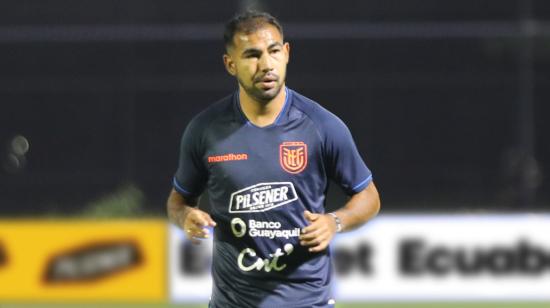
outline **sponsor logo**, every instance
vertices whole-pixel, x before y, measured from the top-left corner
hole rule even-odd
[[[143,258],[136,244],[132,241],[125,241],[121,242],[114,242],[96,243],[57,255],[48,262],[44,276],[44,282],[49,283],[78,282],[89,281],[104,277],[128,269],[141,263]]]
[[[292,174],[296,174],[302,172],[306,168],[307,164],[307,145],[303,142],[285,142],[280,145],[280,164],[283,169],[287,172]]]
[[[210,163],[214,163],[232,161],[248,160],[248,155],[244,153],[237,154],[233,153],[228,154],[212,156],[208,156],[208,162]]]
[[[351,247],[347,248],[337,246],[333,247],[332,251],[334,255],[334,260],[335,269],[339,276],[344,277],[357,274],[368,276],[375,274],[373,264],[374,251],[372,246],[366,242],[359,242],[357,247]],[[181,252],[179,261],[179,270],[180,274],[189,277],[210,277],[210,267],[212,255],[212,250],[206,245],[194,245],[187,241],[183,241],[178,245]],[[240,267],[248,267],[258,260],[245,261],[243,256]],[[250,256],[247,252],[246,256]]]
[[[333,248],[334,262],[336,272],[342,277],[358,273],[365,275],[369,275],[374,273],[374,269],[372,265],[373,257],[373,249],[369,243],[361,241],[350,247],[337,247]]]
[[[300,234],[300,228],[296,228],[288,230],[281,230],[282,226],[280,222],[264,221],[248,220],[248,235],[253,238],[258,237],[273,239],[276,238],[283,238],[288,239],[291,237],[298,237]],[[231,228],[234,235],[238,238],[243,237],[247,232],[247,226],[244,221],[240,218],[237,217],[232,219],[231,224]]]
[[[231,228],[233,233],[235,237],[239,238],[243,237],[246,233],[246,225],[244,221],[240,218],[236,217],[237,218],[233,218],[231,222]]]
[[[518,275],[539,276],[545,273],[550,267],[550,251],[521,239],[515,246],[473,247],[461,247],[453,248],[441,246],[431,246],[419,239],[407,239],[400,244],[400,270],[404,275],[411,276],[426,274],[438,276],[444,276],[454,273],[470,276],[488,273],[493,275],[506,276]]]
[[[229,213],[236,213],[264,212],[294,201],[298,199],[294,186],[291,182],[274,182],[270,183],[261,183],[253,185],[232,193],[229,208]]]
[[[2,243],[0,241],[0,267],[4,266],[7,262],[7,254],[4,247]]]
[[[237,262],[240,269],[247,272],[255,270],[260,271],[271,272],[272,270],[277,271],[281,271],[285,269],[287,265],[279,263],[279,258],[281,257],[290,255],[294,251],[294,246],[289,243],[284,245],[283,249],[279,248],[273,253],[268,255],[270,258],[263,259],[263,258],[256,257],[256,253],[254,249],[248,248],[245,249],[240,252]],[[249,260],[245,260],[246,257]]]

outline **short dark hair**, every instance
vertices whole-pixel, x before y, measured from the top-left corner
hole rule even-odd
[[[224,44],[226,49],[233,44],[233,40],[235,33],[242,32],[246,34],[250,34],[256,31],[262,27],[266,24],[270,24],[277,28],[282,37],[283,35],[283,29],[281,25],[277,19],[269,13],[251,10],[248,10],[243,12],[236,15],[226,23],[223,37],[224,39]]]

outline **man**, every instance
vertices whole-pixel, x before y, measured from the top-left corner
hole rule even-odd
[[[214,230],[213,263],[212,267],[213,287],[210,307],[334,307],[331,291],[332,271],[328,246],[335,233],[357,228],[376,215],[379,209],[379,198],[370,172],[359,155],[350,133],[342,121],[316,103],[285,86],[286,68],[289,58],[290,45],[284,41],[282,28],[276,19],[267,13],[245,12],[228,22],[224,36],[226,51],[223,57],[226,70],[238,80],[238,91],[216,103],[195,117],[188,126],[182,138],[179,163],[167,205],[170,220],[182,228],[189,239],[195,243],[209,236],[209,228]],[[334,213],[324,214],[324,204],[330,178],[336,181],[351,197],[343,207]],[[198,197],[206,189],[209,193],[211,209],[210,214],[196,208]]]

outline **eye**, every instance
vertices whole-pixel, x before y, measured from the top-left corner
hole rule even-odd
[[[258,58],[261,56],[257,53],[249,53],[245,55],[245,58],[251,59],[254,58]]]
[[[272,49],[271,52],[272,53],[278,53],[282,50],[279,48],[274,48],[276,49]]]

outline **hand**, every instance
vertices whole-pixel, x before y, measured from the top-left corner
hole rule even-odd
[[[323,214],[315,214],[305,210],[304,215],[310,224],[302,230],[302,234],[300,236],[300,244],[303,246],[308,246],[310,252],[319,252],[327,248],[334,235],[336,232],[336,223],[331,215]]]
[[[206,227],[215,227],[217,223],[213,221],[209,214],[201,210],[193,208],[183,217],[183,222],[180,222],[180,226],[182,227],[187,238],[194,244],[200,244],[200,239],[204,239],[209,238],[209,231]]]

